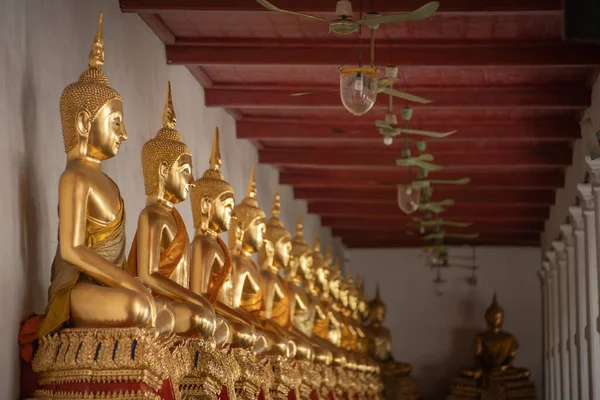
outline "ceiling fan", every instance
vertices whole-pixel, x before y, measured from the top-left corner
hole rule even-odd
[[[436,227],[447,226],[460,228],[464,228],[469,227],[473,225],[473,223],[453,221],[447,220],[441,218],[431,219],[425,219],[414,217],[413,221],[417,223],[422,227]]]
[[[389,94],[388,101],[388,108],[385,116],[385,120],[376,120],[375,125],[384,137],[384,144],[389,145],[393,144],[393,137],[401,134],[426,136],[432,138],[445,138],[457,132],[456,130],[445,132],[438,132],[415,129],[409,129],[408,125],[413,115],[413,110],[409,107],[403,107],[401,112],[402,117],[405,122],[405,128],[399,128],[397,118],[393,111],[393,96]]]
[[[351,0],[341,0],[337,1],[335,12],[338,18],[334,20],[330,20],[314,15],[308,13],[285,10],[277,7],[266,0],[257,0],[258,3],[268,10],[311,19],[328,23],[329,25],[329,33],[342,34],[351,34],[357,32],[360,25],[365,25],[371,27],[377,26],[382,23],[399,22],[421,20],[431,17],[438,10],[439,4],[437,1],[430,2],[411,12],[394,14],[383,16],[377,13],[368,13],[366,19],[360,20],[352,20],[353,14]]]

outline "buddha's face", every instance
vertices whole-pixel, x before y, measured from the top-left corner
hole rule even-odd
[[[188,196],[189,192],[194,180],[192,173],[192,163],[191,156],[185,154],[181,156],[167,172],[164,182],[165,199],[166,199],[174,203],[183,202]]]
[[[100,160],[105,160],[116,156],[122,142],[127,140],[127,134],[124,123],[123,116],[123,105],[121,100],[114,99],[107,102],[100,110],[94,119],[90,121],[90,116],[85,112],[80,112],[77,117],[77,127],[81,134],[87,132],[88,136],[87,141],[87,155]]]
[[[358,310],[362,318],[364,318],[368,311],[367,310],[367,303],[364,298],[361,297],[358,302]]]
[[[257,218],[252,221],[248,227],[244,236],[244,244],[253,252],[258,252],[263,245],[264,241],[264,237],[266,230],[265,218]]]
[[[333,297],[337,300],[341,300],[341,280],[339,276],[335,276],[329,279],[329,289]]]
[[[354,311],[358,309],[358,303],[359,301],[358,296],[355,290],[350,290],[348,296],[348,304],[350,309]]]
[[[235,205],[234,201],[233,194],[228,192],[229,193],[224,193],[219,196],[213,201],[212,208],[212,220],[214,224],[218,229],[219,232],[223,232],[229,230],[231,224],[232,216],[233,209]]]
[[[386,310],[384,306],[380,305],[373,307],[370,311],[371,316],[372,314],[372,320],[379,323],[383,323],[385,319],[386,314]]]
[[[283,237],[276,242],[275,249],[275,261],[281,266],[285,268],[289,265],[292,245],[289,237]]]
[[[312,268],[313,263],[313,259],[311,254],[307,252],[303,254],[297,258],[297,268],[299,268],[305,280],[310,281],[314,280],[314,274]]]
[[[321,266],[316,269],[316,274],[317,280],[321,289],[322,295],[324,297],[328,297],[330,292],[329,283],[329,277],[330,279],[329,273],[330,275],[329,270]]]
[[[503,324],[503,320],[504,316],[502,312],[494,312],[496,313],[491,313],[487,315],[486,316],[486,321],[489,328],[494,329],[499,329],[501,328]]]

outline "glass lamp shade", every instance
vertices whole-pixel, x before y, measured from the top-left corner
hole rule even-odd
[[[376,68],[342,68],[339,70],[340,78],[340,94],[343,105],[349,112],[357,116],[363,115],[371,109],[376,101],[377,93],[377,83],[379,72]]]
[[[412,185],[398,185],[398,204],[400,209],[406,214],[410,214],[418,210],[420,202],[421,196],[421,189],[413,187]]]

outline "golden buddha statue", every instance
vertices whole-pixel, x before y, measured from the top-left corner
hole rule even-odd
[[[129,272],[150,287],[155,296],[168,302],[174,312],[175,320],[174,333],[190,337],[199,336],[206,339],[214,337],[216,323],[213,307],[206,298],[189,290],[189,239],[184,221],[174,205],[186,199],[193,181],[191,151],[181,140],[181,136],[175,128],[176,117],[172,101],[170,82],[168,83],[167,96],[162,119],[162,127],[153,138],[146,142],[142,149],[142,163],[147,206],[140,213],[137,230],[129,255]]]
[[[487,330],[476,335],[476,356],[477,366],[473,369],[463,370],[461,376],[453,381],[450,394],[448,400],[470,399],[475,398],[484,398],[492,400],[509,398],[530,399],[536,399],[536,390],[534,384],[529,378],[530,370],[512,367],[512,363],[518,348],[518,343],[514,336],[502,330],[504,318],[504,311],[498,303],[495,293],[492,302],[485,314],[485,319],[488,326]]]
[[[368,350],[372,357],[379,362],[381,374],[385,387],[385,394],[384,398],[389,399],[408,400],[419,399],[416,383],[410,375],[412,368],[409,364],[401,363],[394,360],[392,353],[392,341],[390,329],[382,325],[385,319],[387,308],[380,295],[379,285],[377,285],[375,298],[368,305],[368,321],[365,327],[365,331],[368,339]]]
[[[214,306],[218,319],[224,319],[230,328],[232,347],[251,348],[254,343],[255,336],[252,318],[248,315],[232,308],[232,266],[231,253],[218,234],[229,230],[231,223],[234,204],[234,191],[230,184],[225,181],[220,169],[222,163],[219,147],[219,133],[216,129],[208,168],[200,178],[195,181],[191,193],[192,212],[194,220],[195,236],[191,244],[192,254],[190,277],[190,289],[197,294],[202,294],[209,299]]]
[[[359,309],[360,299],[360,288],[358,285],[358,278],[356,285],[349,269],[347,279],[348,301],[348,309],[347,314],[356,336],[354,346],[354,350],[365,354],[368,350],[366,334],[362,326],[363,321],[361,318]]]
[[[173,328],[173,317],[163,301],[156,303],[149,289],[139,280],[131,276],[125,269],[125,216],[124,205],[118,187],[101,169],[102,162],[116,156],[121,145],[128,138],[124,123],[123,102],[119,93],[110,87],[108,79],[103,71],[104,59],[104,49],[101,14],[93,44],[88,60],[88,68],[82,73],[77,81],[67,86],[61,95],[60,110],[65,151],[67,155],[67,165],[59,180],[59,243],[52,267],[49,301],[45,318],[39,330],[40,337],[56,332],[65,324],[77,327],[151,327],[158,333],[169,333]]]
[[[60,108],[63,136],[67,162],[59,182],[59,243],[52,267],[49,303],[38,333],[39,339],[31,367],[38,377],[38,386],[33,398],[51,398],[122,397],[124,386],[141,398],[157,398],[162,391],[171,389],[188,371],[189,351],[171,333],[176,325],[172,307],[162,300],[155,300],[149,288],[139,279],[130,275],[126,270],[125,209],[118,187],[102,170],[103,161],[115,157],[122,143],[127,140],[121,96],[111,87],[103,71],[104,50],[101,13],[87,68],[75,82],[67,86],[61,95]]]

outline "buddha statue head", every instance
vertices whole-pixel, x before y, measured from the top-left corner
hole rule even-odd
[[[316,292],[325,300],[329,299],[330,294],[329,287],[329,278],[330,272],[325,263],[321,252],[319,238],[317,233],[315,236],[312,254],[313,262],[313,267],[314,275],[316,279]]]
[[[114,157],[117,153],[121,143],[127,139],[127,134],[124,123],[122,99],[118,92],[109,86],[109,81],[103,71],[104,59],[104,45],[102,33],[102,14],[101,12],[93,44],[88,59],[88,67],[79,77],[77,81],[69,85],[63,90],[60,101],[60,110],[64,147],[69,159],[89,158],[101,161]]]
[[[485,319],[488,326],[491,330],[499,331],[502,327],[504,318],[504,311],[497,302],[497,297],[495,293],[491,304],[486,311],[485,315]]]
[[[374,299],[369,302],[368,307],[368,319],[370,324],[378,326],[384,322],[386,315],[386,305],[382,300],[380,295],[380,291],[379,284],[377,284],[376,289],[376,294]]]
[[[355,283],[351,272],[348,267],[348,276],[346,282],[347,289],[348,295],[348,307],[354,315],[357,315],[359,302],[359,291]]]
[[[358,305],[357,309],[359,317],[361,321],[365,321],[368,315],[368,306],[366,298],[364,291],[364,283],[362,279],[357,274],[356,284],[356,288],[358,295]]]
[[[244,235],[244,231],[240,222],[232,215],[230,227],[228,231],[228,246],[231,254],[235,255],[239,255],[241,252],[243,239]]]
[[[217,127],[214,135],[212,149],[209,163],[209,167],[200,178],[194,182],[195,186],[191,191],[192,212],[194,221],[194,227],[199,230],[204,234],[217,234],[229,230],[231,223],[234,204],[234,191],[230,184],[225,181],[220,169],[222,163],[219,148],[219,132]]]
[[[234,209],[233,214],[241,226],[243,232],[240,250],[247,255],[254,253],[259,251],[263,245],[264,237],[266,229],[265,220],[266,217],[264,212],[258,205],[256,198],[255,165],[252,169],[250,179],[247,187],[246,196]]]
[[[329,288],[331,295],[335,301],[342,305],[344,304],[344,295],[345,299],[346,307],[348,304],[348,293],[345,286],[345,281],[340,269],[339,258],[334,263],[331,254],[331,250],[329,246],[327,253],[325,260],[325,262],[329,270]]]
[[[289,268],[290,254],[292,249],[291,236],[284,226],[279,217],[281,204],[279,189],[278,189],[275,196],[271,211],[271,218],[267,220],[266,225],[265,241],[271,242],[274,250],[273,264],[278,269],[284,269]],[[259,260],[262,265],[262,259],[266,257],[264,245],[259,254]]]
[[[302,213],[299,213],[298,222],[296,228],[296,234],[292,240],[291,263],[288,271],[287,278],[298,283],[300,276],[306,285],[309,286],[314,285],[315,275],[312,268],[313,264],[313,257],[312,250],[306,241],[303,236],[303,226]]]
[[[172,102],[170,81],[167,88],[166,102],[162,118],[162,126],[155,136],[144,144],[142,151],[142,162],[145,190],[147,196],[156,198],[159,203],[166,204],[173,204],[185,201],[193,184],[191,149],[181,141],[181,136],[175,128],[176,122],[176,117]]]

